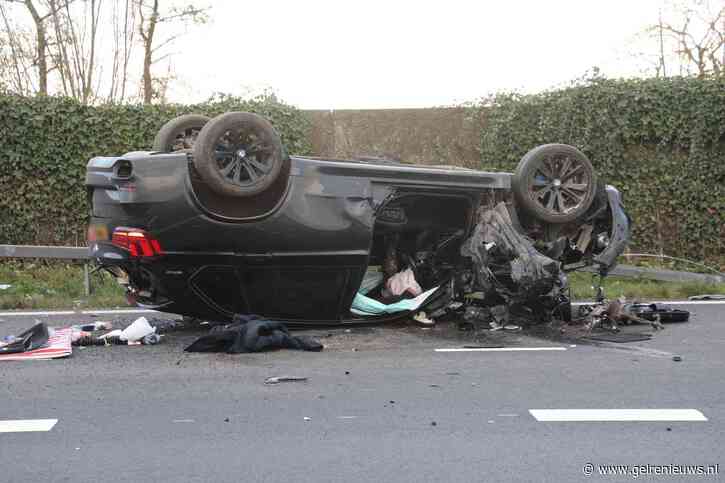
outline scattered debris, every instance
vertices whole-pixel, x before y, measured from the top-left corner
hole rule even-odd
[[[103,321],[97,321],[90,324],[77,325],[71,326],[75,330],[85,332],[91,332],[103,330],[112,330],[112,323]]]
[[[690,311],[675,309],[659,304],[625,303],[624,296],[614,300],[606,301],[590,305],[584,305],[580,307],[578,317],[574,322],[583,323],[586,330],[591,331],[598,328],[616,333],[620,330],[619,324],[629,325],[634,323],[651,325],[653,329],[660,330],[664,328],[663,323],[684,322],[689,321]]]
[[[13,354],[26,352],[42,348],[48,343],[50,336],[48,326],[44,323],[36,323],[35,325],[16,336],[12,335],[0,339],[0,354]]]
[[[122,331],[119,336],[121,340],[132,342],[140,341],[149,335],[155,333],[155,328],[150,325],[145,317],[140,317]]]
[[[152,333],[145,336],[141,339],[141,344],[146,345],[155,345],[161,342],[161,335],[154,333]]]
[[[181,319],[173,319],[153,317],[148,321],[152,326],[156,328],[156,334],[167,334],[171,332],[186,330],[196,330],[209,327],[209,322],[200,319],[189,317],[184,317]]]
[[[587,336],[583,339],[598,341],[620,343],[647,341],[652,338],[652,334],[644,333],[623,333],[605,333]]]
[[[116,338],[120,340],[120,337],[123,331],[120,329],[116,329],[109,332],[98,337],[102,339],[107,339]]]
[[[464,331],[478,330],[485,329],[490,329],[493,321],[490,308],[485,306],[469,305],[465,307],[463,314],[463,321],[458,323],[458,329]]]
[[[429,318],[428,317],[425,311],[419,311],[414,317],[413,315],[413,320],[419,323],[420,324],[428,326],[436,324],[435,323],[435,321]]]
[[[264,384],[271,385],[277,384],[285,382],[305,382],[309,379],[307,377],[287,376],[276,376],[274,377],[270,377],[264,380]]]
[[[585,322],[584,327],[590,331],[596,328],[602,328],[614,332],[619,332],[619,324],[625,324],[638,323],[651,325],[654,330],[662,330],[664,327],[660,321],[660,314],[656,312],[652,312],[651,317],[646,319],[640,316],[640,312],[632,309],[633,304],[626,304],[624,296],[610,301],[605,301],[592,305],[581,306],[579,310],[579,315]]]
[[[108,322],[98,321],[92,324],[80,325],[72,326],[72,345],[81,347],[94,346],[125,345],[155,345],[161,342],[161,335],[156,333],[156,327],[151,326],[145,317],[140,317],[124,329],[116,329],[99,336],[94,335],[94,332],[102,330],[108,330],[112,328],[112,323]]]
[[[46,341],[40,347],[35,347],[35,344],[31,343],[30,347],[34,347],[21,352],[9,353],[0,353],[0,360],[55,359],[70,356],[72,352],[71,339],[72,328],[68,328],[54,330],[52,335],[46,326]],[[37,325],[32,328],[42,332],[42,328],[36,329]],[[37,339],[36,342],[43,338],[41,333],[41,339]]]

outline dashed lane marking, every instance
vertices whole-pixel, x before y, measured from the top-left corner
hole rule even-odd
[[[439,348],[435,349],[435,352],[506,352],[529,351],[565,351],[568,349],[564,347],[496,347],[494,348]]]
[[[706,417],[699,410],[693,409],[529,409],[530,414],[538,421],[553,422],[581,422],[626,421],[707,421]]]
[[[36,419],[32,420],[0,420],[0,433],[31,432],[45,432],[51,430],[59,420],[56,419]]]
[[[157,312],[156,310],[148,309],[113,309],[109,310],[84,310],[79,313],[86,314],[118,314],[139,313],[148,313]]]

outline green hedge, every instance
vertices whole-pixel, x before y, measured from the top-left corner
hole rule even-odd
[[[674,78],[638,80],[612,80],[597,78],[566,88],[534,95],[497,94],[470,106],[472,118],[485,120],[481,135],[480,153],[483,166],[511,170],[526,151],[539,144],[559,142],[574,145],[588,155],[601,177],[621,190],[625,204],[634,221],[633,250],[661,253],[720,264],[725,260],[725,79]]]
[[[85,165],[92,156],[111,155],[150,148],[159,127],[173,117],[187,113],[200,113],[212,116],[228,111],[240,110],[255,112],[268,118],[280,133],[284,144],[290,153],[306,153],[310,151],[308,121],[301,111],[278,101],[274,96],[263,96],[249,101],[221,95],[203,104],[186,106],[176,105],[152,106],[130,105],[84,106],[70,99],[51,97],[0,96],[0,244],[84,244],[88,207],[84,185]]]

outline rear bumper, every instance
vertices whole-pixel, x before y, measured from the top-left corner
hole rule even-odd
[[[97,241],[91,243],[89,247],[89,256],[98,266],[108,269],[117,279],[119,283],[124,286],[129,304],[151,309],[163,310],[173,304],[172,300],[166,295],[167,291],[161,282],[162,278],[157,275],[157,260],[152,258],[148,259],[140,259],[131,257],[128,251],[114,245],[109,241]]]

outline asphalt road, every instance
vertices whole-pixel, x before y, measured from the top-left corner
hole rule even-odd
[[[226,481],[553,481],[633,481],[631,476],[599,475],[599,465],[649,465],[652,473],[655,465],[725,465],[725,304],[685,306],[694,313],[690,323],[670,325],[648,342],[592,345],[584,342],[553,340],[516,333],[487,333],[477,340],[448,326],[425,331],[414,326],[313,331],[327,347],[322,353],[281,352],[239,355],[183,353],[183,347],[195,339],[199,332],[173,332],[158,346],[125,347],[121,346],[76,349],[70,358],[52,361],[0,362],[0,420],[58,419],[49,431],[0,433],[1,481],[111,481],[197,482]],[[707,421],[539,422],[530,409],[693,409]],[[137,314],[69,315],[53,316],[0,314],[0,335],[16,333],[39,319],[56,326],[89,320],[111,320],[120,325],[133,320]],[[558,350],[463,352],[435,352],[436,348],[456,348],[470,343],[507,348],[565,348]],[[309,381],[265,386],[265,378],[278,375],[306,376]],[[689,478],[722,481],[722,474]],[[650,480],[684,479],[679,476],[648,476]]]

